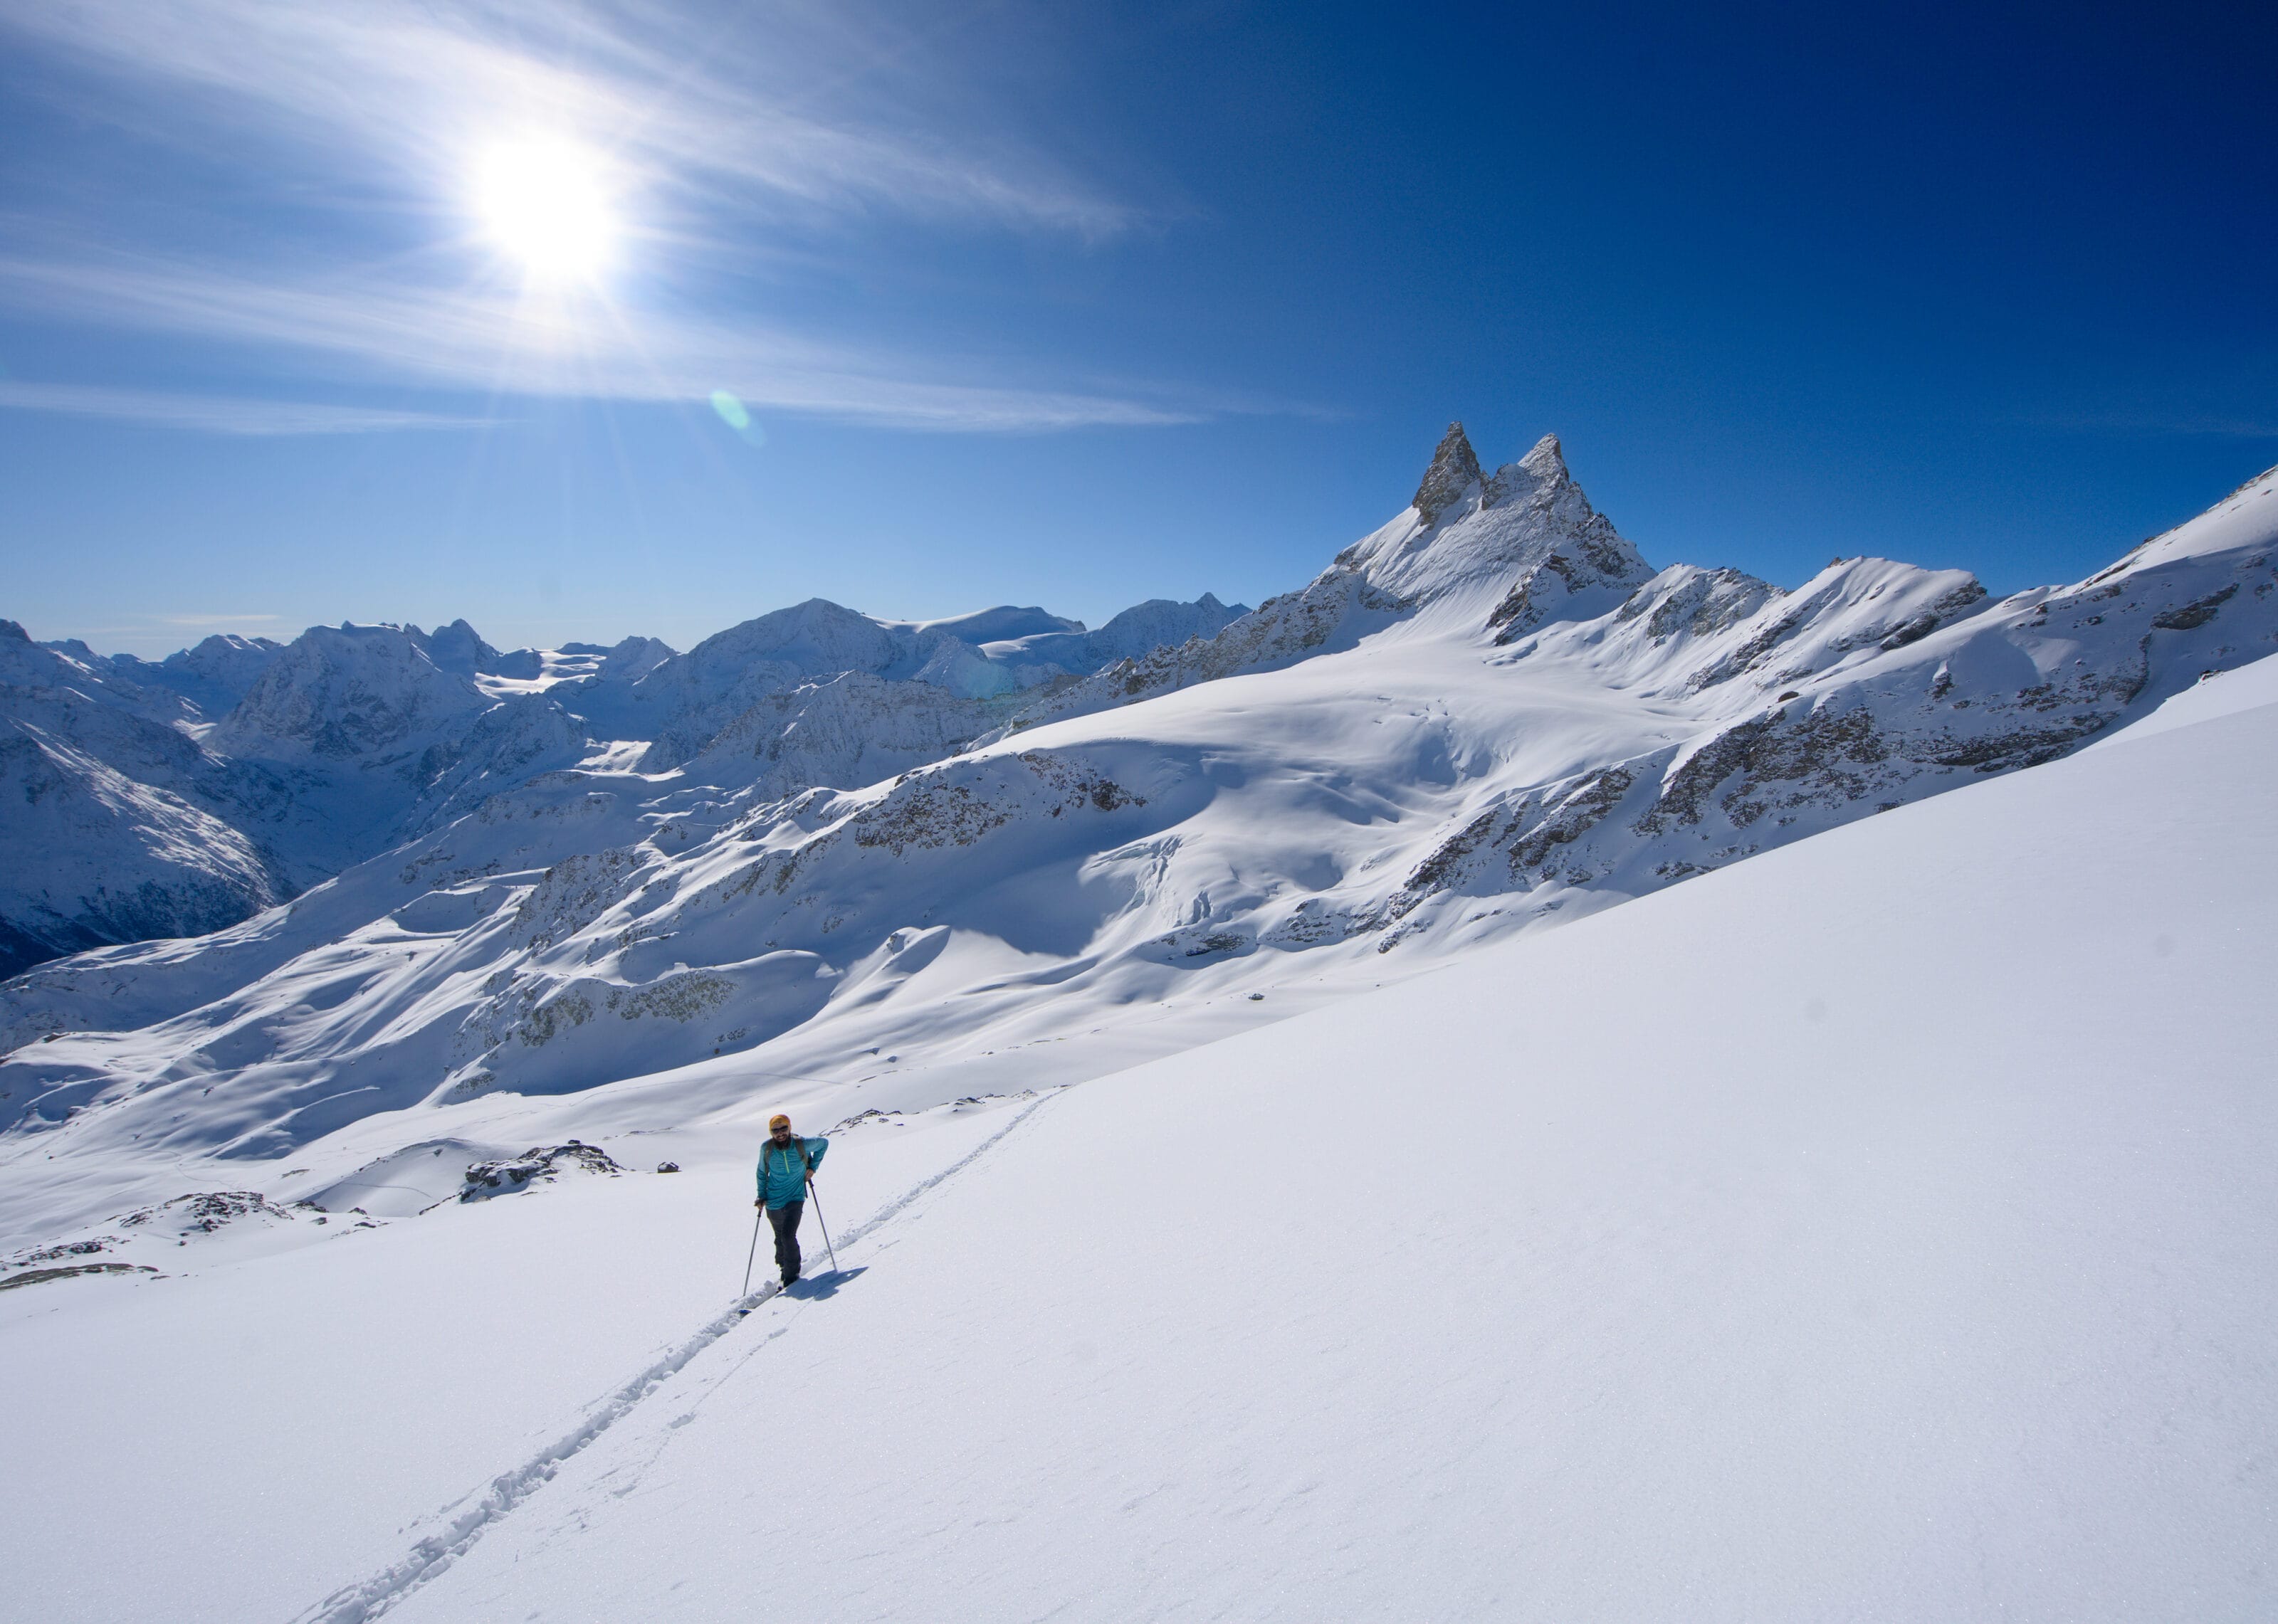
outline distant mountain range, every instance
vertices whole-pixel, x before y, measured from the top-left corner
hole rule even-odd
[[[413,625],[315,627],[290,644],[218,635],[158,662],[98,654],[77,639],[34,644],[15,621],[0,621],[0,843],[11,858],[0,888],[0,976],[99,944],[203,934],[237,922],[546,772],[570,767],[610,744],[644,772],[666,772],[704,756],[707,782],[729,789],[760,782],[851,787],[950,752],[998,722],[1027,691],[1064,683],[1163,642],[1211,635],[1247,611],[1206,595],[1192,603],[1143,603],[1095,630],[1036,608],[999,608],[930,623],[880,621],[819,599],[744,622],[680,655],[656,638],[500,652],[462,619],[431,633]]]
[[[494,1096],[600,1090],[621,1118],[669,1098],[674,1121],[746,1096],[760,1076],[891,1099],[895,1076],[979,1053],[1050,1043],[1057,1075],[1078,1072],[1089,1036],[1175,997],[1235,995],[1419,962],[1558,922],[1948,788],[2057,758],[2202,679],[2278,650],[2278,469],[2082,582],[1991,599],[1967,572],[1843,558],[1792,591],[1727,569],[1650,566],[1583,494],[1552,437],[1491,474],[1452,426],[1408,506],[1303,586],[1257,608],[1151,602],[1093,632],[1033,609],[892,623],[816,601],[745,622],[681,655],[652,643],[498,654],[465,627],[317,629],[287,647],[216,640],[153,668],[13,638],[0,644],[11,730],[8,911],[19,959],[103,937],[230,926],[199,939],[112,946],[34,968],[0,988],[0,1125],[88,1148],[276,1156],[380,1111],[450,1112]]]

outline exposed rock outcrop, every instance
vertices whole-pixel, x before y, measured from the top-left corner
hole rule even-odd
[[[1461,423],[1451,423],[1434,453],[1410,504],[1426,526],[1437,523],[1441,515],[1482,482],[1483,474],[1475,453]]]
[[[626,1170],[602,1149],[572,1140],[562,1145],[533,1147],[516,1157],[475,1163],[466,1169],[465,1186],[459,1197],[461,1202],[474,1202],[503,1194],[517,1193],[559,1178],[565,1171],[574,1170],[592,1174],[615,1176]]]

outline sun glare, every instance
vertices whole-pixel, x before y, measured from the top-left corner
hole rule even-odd
[[[500,251],[519,263],[527,276],[540,280],[592,280],[608,267],[619,234],[600,161],[588,149],[560,139],[530,139],[493,146],[476,165],[474,202],[485,233]]]

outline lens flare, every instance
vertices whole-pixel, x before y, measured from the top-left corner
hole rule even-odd
[[[753,418],[745,402],[733,393],[723,387],[711,392],[709,401],[714,411],[725,424],[750,445],[762,448],[767,443],[767,437],[761,424]]]
[[[747,409],[738,397],[726,389],[715,389],[710,393],[710,402],[716,414],[731,428],[740,432],[752,427],[752,420]]]

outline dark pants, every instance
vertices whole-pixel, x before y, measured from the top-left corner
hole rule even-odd
[[[801,1254],[797,1238],[797,1231],[803,1215],[804,1201],[791,1201],[781,1207],[768,1208],[767,1216],[775,1234],[775,1256],[784,1284],[787,1285],[799,1278],[801,1271]]]

